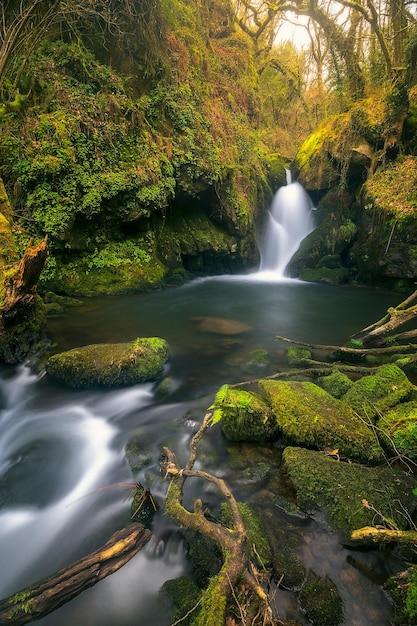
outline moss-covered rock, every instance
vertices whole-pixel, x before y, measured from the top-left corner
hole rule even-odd
[[[382,459],[383,453],[372,432],[343,402],[333,397],[320,387],[310,382],[289,382],[270,380],[261,380],[259,384],[260,389],[267,396],[275,415],[278,426],[289,439],[298,444],[323,449],[330,446],[339,450],[340,454],[359,461],[370,462],[376,462]]]
[[[337,626],[343,622],[343,603],[336,586],[330,578],[326,577],[317,577],[313,573],[302,589],[299,598],[301,608],[310,622],[315,625],[320,626]]]
[[[220,421],[223,432],[227,439],[234,441],[255,441],[260,442],[274,439],[278,433],[278,427],[274,416],[268,404],[257,394],[223,385],[216,394],[214,404],[214,422]]]
[[[168,580],[161,586],[160,595],[163,600],[168,599],[170,604],[175,606],[174,613],[172,617],[172,621],[179,621],[185,626],[191,626],[195,617],[195,611],[193,610],[196,606],[201,595],[201,590],[194,581],[189,578],[184,576],[174,579]]]
[[[347,282],[349,274],[348,268],[341,267],[334,269],[323,267],[315,269],[311,268],[306,268],[302,270],[299,276],[300,280],[308,282],[314,282],[332,285],[339,285]]]
[[[400,403],[411,399],[413,393],[415,388],[401,369],[394,365],[384,365],[379,368],[377,373],[365,376],[354,382],[354,383],[347,393],[343,396],[342,401],[347,404],[360,416],[368,421],[373,420],[386,410]]]
[[[304,347],[291,347],[286,350],[286,356],[289,367],[298,367],[303,365],[305,361],[312,358],[312,352],[310,348]]]
[[[155,338],[138,338],[129,343],[111,344],[95,344],[77,348],[51,356],[47,361],[45,367],[48,374],[71,387],[80,388],[88,388],[96,386],[109,387],[120,387],[155,380],[161,376],[164,365],[169,356],[169,347],[165,339]]]
[[[388,411],[381,417],[377,423],[383,444],[393,455],[402,454],[413,460],[417,460],[417,402],[416,400],[400,404]]]
[[[332,373],[326,376],[318,377],[317,384],[334,397],[340,399],[350,389],[354,382],[345,374],[337,370]]]
[[[398,624],[402,626],[415,626],[417,618],[417,567],[413,566],[392,576],[388,579],[384,586],[385,590],[393,602],[394,608],[394,615],[393,624]]]
[[[403,473],[387,467],[368,468],[357,464],[340,462],[322,453],[301,448],[287,447],[283,454],[284,466],[295,488],[298,505],[305,510],[312,510],[322,508],[326,510],[328,519],[335,530],[340,533],[344,542],[348,542],[352,531],[362,527],[388,521],[402,529],[406,529],[408,523],[402,507],[412,516],[416,506],[416,499],[412,492],[415,480]],[[397,507],[392,507],[394,501],[399,503]]]

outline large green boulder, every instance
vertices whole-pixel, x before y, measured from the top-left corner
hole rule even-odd
[[[162,375],[164,365],[169,356],[169,345],[164,339],[153,337],[151,338],[138,338],[131,342],[114,344],[95,344],[77,348],[51,356],[47,361],[45,366],[48,374],[67,385],[76,388],[88,388],[98,386],[111,388],[120,387],[156,380]]]
[[[415,482],[413,478],[391,468],[382,466],[369,468],[358,464],[340,462],[320,452],[294,447],[287,447],[283,454],[284,467],[290,478],[296,493],[297,503],[302,509],[307,511],[324,508],[330,523],[342,536],[344,542],[348,542],[351,532],[362,527],[388,523],[401,529],[407,529],[407,511],[411,520],[417,501],[412,492]],[[398,506],[393,506],[394,501]]]
[[[338,449],[339,454],[358,461],[370,463],[379,462],[383,457],[383,451],[377,442],[373,433],[362,420],[355,416],[352,410],[340,400],[335,398],[318,386],[310,382],[265,380],[259,381],[259,387],[266,396],[273,409],[277,423],[284,435],[294,442],[300,445],[322,449],[329,447]]]
[[[401,369],[394,365],[385,365],[380,367],[376,373],[371,375],[365,376],[355,382],[349,390],[343,397],[343,401],[361,417],[367,421],[373,421],[386,410],[400,403],[411,399],[413,393],[415,388]]]
[[[413,460],[417,460],[417,401],[410,401],[398,405],[384,414],[377,423],[383,445],[394,455],[403,455]]]
[[[223,432],[227,439],[234,441],[253,441],[260,442],[275,439],[278,433],[278,429],[275,418],[268,404],[257,394],[236,388],[229,387],[228,385],[223,385],[216,394],[214,404],[214,422],[220,421]]]

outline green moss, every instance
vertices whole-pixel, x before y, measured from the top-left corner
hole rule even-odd
[[[73,349],[53,356],[48,359],[45,366],[48,373],[53,377],[71,387],[88,388],[93,386],[116,387],[125,386],[153,380],[161,376],[164,365],[169,355],[169,347],[165,340],[158,338],[139,338],[129,343],[115,344],[97,344]]]
[[[417,570],[416,568],[409,578],[409,585],[406,593],[405,606],[405,611],[407,616],[411,619],[417,619]]]
[[[408,379],[404,372],[394,365],[385,365],[380,367],[377,373],[363,377],[355,382],[350,389],[343,397],[343,401],[347,404],[360,416],[369,421],[374,419],[384,411],[400,403],[410,399],[414,391],[414,387]]]
[[[321,626],[337,626],[343,622],[343,603],[341,598],[338,593],[336,585],[327,577],[321,578],[315,576],[306,583],[301,591],[299,600],[301,607],[312,624],[318,624]]]
[[[96,249],[91,255],[84,254],[80,257],[73,257],[69,263],[64,255],[61,259],[57,257],[49,261],[46,269],[42,274],[39,284],[39,288],[45,291],[55,290],[64,292],[70,295],[90,296],[95,295],[111,295],[135,291],[143,291],[161,287],[167,270],[157,257],[151,255],[141,246],[141,241],[126,240],[121,242],[109,243],[100,249]]]
[[[184,576],[178,578],[166,581],[162,586],[160,592],[162,597],[168,597],[170,601],[175,607],[175,611],[172,617],[172,621],[181,620],[181,624],[185,626],[191,626],[195,613],[192,609],[197,605],[202,593],[198,586],[189,578]],[[192,611],[188,617],[183,619],[190,611]]]
[[[31,615],[34,609],[34,602],[33,598],[29,599],[31,597],[31,593],[30,589],[25,591],[19,592],[10,598],[9,603],[19,605],[8,614],[8,619],[11,620],[19,615],[23,614],[27,615]]]
[[[333,285],[339,285],[347,282],[349,274],[349,272],[347,268],[340,267],[335,269],[330,269],[326,267],[321,267],[316,269],[310,268],[306,268],[302,270],[299,276],[300,280],[308,282],[315,282]]]
[[[379,168],[370,179],[366,183],[367,200],[373,203],[377,208],[385,213],[391,214],[395,214],[400,217],[404,217],[410,214],[415,214],[417,207],[417,197],[415,190],[417,175],[417,158],[410,155],[393,163],[389,162],[385,168]]]
[[[339,399],[350,389],[353,383],[347,375],[339,371],[335,371],[327,376],[322,376],[317,380],[317,384],[334,397]]]
[[[384,444],[391,453],[397,455],[398,453],[414,460],[417,460],[417,401],[412,401],[403,403],[386,412],[377,423],[378,428],[381,432],[381,437]]]
[[[359,461],[372,462],[379,462],[382,458],[382,450],[377,442],[373,433],[343,402],[333,397],[320,387],[310,382],[288,382],[269,380],[261,380],[259,384],[260,389],[267,397],[272,407],[279,427],[286,436],[295,443],[322,449],[328,446],[339,449],[340,454]]]
[[[402,507],[412,516],[417,503],[412,493],[414,480],[403,473],[386,467],[370,468],[355,464],[343,463],[330,458],[322,453],[300,448],[288,447],[284,450],[283,462],[296,491],[298,505],[305,510],[324,508],[333,527],[342,535],[343,541],[347,541],[352,531],[358,528],[384,522],[384,518],[391,519],[398,528],[404,529],[408,528],[406,518],[403,514]],[[364,500],[374,507],[374,511],[363,505]]]
[[[254,505],[240,502],[238,507],[251,547],[251,557],[258,567],[267,567],[271,564],[272,558],[272,553],[270,544],[266,536],[266,531],[262,519]],[[221,523],[229,528],[233,529],[233,519],[231,510],[228,503],[221,504]]]
[[[291,367],[297,367],[301,366],[305,364],[305,360],[308,360],[312,358],[312,352],[309,348],[303,347],[291,347],[286,350],[287,363]]]
[[[276,437],[278,431],[274,417],[269,407],[262,399],[259,395],[244,390],[231,388],[227,384],[220,388],[216,395],[214,403],[214,414],[213,423],[220,420],[222,429],[227,439],[234,441],[266,441]]]

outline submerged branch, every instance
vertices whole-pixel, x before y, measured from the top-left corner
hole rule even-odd
[[[102,547],[78,561],[60,570],[54,574],[0,602],[0,625],[12,624],[18,626],[44,617],[75,597],[84,590],[94,585],[101,580],[119,569],[131,559],[149,540],[152,532],[140,524],[133,524],[127,528],[117,531]]]

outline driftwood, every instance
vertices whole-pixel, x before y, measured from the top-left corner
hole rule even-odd
[[[417,289],[407,298],[395,307],[390,307],[387,311],[386,315],[376,322],[358,332],[354,336],[359,338],[363,345],[375,343],[383,344],[387,335],[391,335],[390,339],[399,339],[402,335],[397,335],[391,336],[392,332],[406,323],[414,319],[417,315]],[[416,336],[408,334],[408,338]]]
[[[238,506],[232,493],[222,479],[203,471],[193,469],[197,456],[197,445],[205,432],[212,422],[212,413],[207,413],[199,430],[194,436],[190,444],[190,456],[185,468],[180,468],[175,455],[170,449],[166,448],[160,462],[161,469],[171,481],[166,500],[166,510],[181,526],[201,533],[215,541],[221,549],[224,557],[224,563],[219,573],[212,578],[208,589],[203,594],[200,604],[200,609],[203,613],[198,622],[208,626],[219,626],[225,624],[227,607],[236,597],[235,590],[239,583],[245,585],[245,606],[239,606],[241,613],[245,613],[245,620],[241,623],[269,625],[279,625],[283,623],[273,618],[267,595],[258,581],[256,569],[250,560],[250,547]],[[233,528],[228,528],[210,520],[205,517],[201,500],[195,500],[193,513],[189,511],[182,505],[184,484],[187,478],[200,478],[215,484],[230,506],[233,520]]]
[[[368,542],[379,543],[395,542],[417,545],[417,530],[403,530],[389,529],[382,527],[372,527],[368,526],[356,530],[351,533],[351,540],[360,543],[370,543]]]
[[[140,524],[133,524],[126,528],[118,531],[99,549],[76,562],[66,567],[37,583],[21,591],[6,599],[0,601],[0,625],[12,624],[18,626],[42,618],[72,599],[84,590],[94,585],[101,580],[119,569],[133,557],[149,540],[152,532]]]

